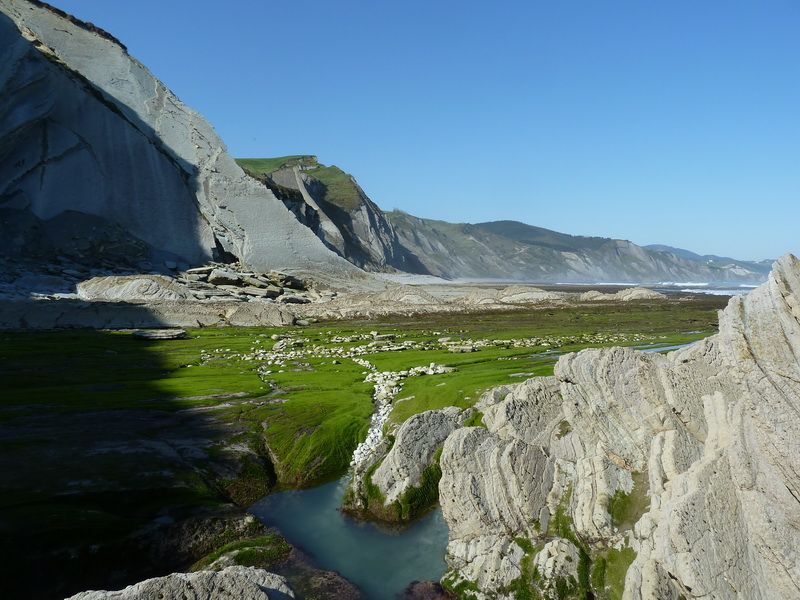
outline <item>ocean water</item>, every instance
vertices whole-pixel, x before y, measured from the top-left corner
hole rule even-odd
[[[404,529],[395,530],[351,519],[338,511],[347,483],[347,478],[307,490],[281,492],[266,497],[250,508],[250,512],[267,525],[276,527],[288,541],[308,554],[320,568],[338,572],[360,588],[368,600],[393,600],[412,582],[418,580],[439,580],[447,570],[444,560],[448,531],[441,512],[438,508]]]

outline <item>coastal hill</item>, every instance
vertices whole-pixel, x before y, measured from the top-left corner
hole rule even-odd
[[[3,42],[3,59],[0,63],[0,157],[14,157],[0,164],[0,217],[4,229],[16,233],[0,240],[0,256],[12,266],[30,262],[44,266],[63,256],[88,268],[163,271],[166,264],[187,268],[213,261],[241,263],[252,270],[290,270],[317,273],[336,280],[364,279],[363,270],[430,274],[450,278],[492,278],[549,281],[615,281],[646,282],[670,280],[755,282],[763,280],[768,267],[738,262],[735,268],[642,248],[626,241],[574,237],[507,222],[472,225],[442,223],[380,210],[351,176],[336,166],[323,166],[311,155],[240,161],[250,177],[236,163],[211,125],[172,93],[112,35],[40,2],[0,0],[0,38]]]

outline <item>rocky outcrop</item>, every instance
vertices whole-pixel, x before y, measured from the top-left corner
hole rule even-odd
[[[431,487],[429,504],[434,503],[440,474],[437,454],[445,440],[464,420],[464,411],[455,407],[448,407],[443,409],[422,412],[412,416],[401,425],[397,431],[393,445],[380,464],[370,476],[370,483],[378,489],[378,498],[371,498],[367,509],[377,517],[389,520],[406,520],[419,516],[419,512],[429,506],[407,506],[409,493],[413,491],[425,492],[424,488]]]
[[[194,573],[176,573],[163,577],[149,579],[119,591],[88,591],[72,596],[67,600],[153,600],[171,598],[190,598],[198,600],[283,600],[295,597],[284,578],[260,569],[249,567],[233,566],[220,571],[202,571]]]
[[[155,275],[111,276],[93,278],[82,282],[77,285],[77,291],[78,297],[85,300],[128,301],[172,300],[173,301],[194,299],[194,296],[188,288],[176,282],[173,278]]]
[[[402,389],[404,380],[409,377],[436,375],[451,372],[454,368],[432,363],[428,366],[420,366],[397,372],[387,371],[381,372],[365,359],[353,357],[353,361],[367,369],[366,381],[374,384],[373,398],[375,406],[366,439],[356,447],[350,464],[352,477],[344,507],[355,512],[368,511],[385,520],[403,520],[411,518],[410,512],[404,509],[388,512],[383,510],[384,500],[381,491],[372,483],[371,476],[389,449],[389,441],[385,435],[385,430],[395,399]],[[445,438],[447,434],[441,435],[447,427],[446,421],[454,417],[449,413],[445,415],[428,415],[424,422],[432,426],[431,436]],[[426,448],[410,451],[416,455],[426,453]],[[420,472],[429,463],[425,462],[419,466]],[[395,483],[388,473],[386,479]],[[413,442],[411,434],[405,439]],[[435,490],[431,491],[435,499]]]
[[[207,122],[177,98],[110,35],[37,1],[0,0],[0,205],[5,217],[28,223],[31,232],[68,211],[75,217],[76,229],[121,228],[133,243],[142,245],[152,256],[197,264],[212,258],[236,257],[256,269],[287,268],[356,274],[357,270],[328,249],[286,209],[270,190],[245,175],[226,152],[225,146]],[[55,233],[46,239],[57,253],[62,246]],[[103,258],[83,253],[87,261]],[[24,256],[25,245],[16,249]],[[24,239],[27,230],[18,232]]]
[[[468,306],[480,306],[492,309],[513,307],[515,305],[537,304],[544,303],[559,303],[573,298],[573,295],[561,292],[546,291],[532,286],[515,285],[496,290],[489,288],[480,288],[475,290],[463,297],[462,302]]]
[[[17,329],[67,327],[115,328],[172,326],[179,327],[218,326],[281,326],[295,323],[294,313],[287,307],[333,298],[337,293],[330,290],[318,290],[309,282],[296,276],[274,271],[259,273],[247,270],[236,264],[212,264],[175,273],[175,277],[155,274],[91,276],[93,270],[53,267],[48,271],[59,275],[27,273],[16,279],[6,294],[0,285],[0,327]]]
[[[295,323],[295,315],[285,307],[274,303],[215,300],[203,301],[126,301],[118,302],[86,301],[70,299],[48,300],[0,300],[0,329],[44,329],[77,328],[111,329],[130,328],[249,326],[288,326]]]
[[[454,429],[461,425],[463,411],[455,407],[448,407],[443,409],[422,412],[412,416],[401,425],[397,432],[392,448],[372,476],[372,481],[384,495],[386,504],[392,504],[409,489],[419,485],[425,467],[430,464],[436,451]]]
[[[800,589],[800,564],[796,550],[800,545],[800,355],[800,262],[791,255],[777,261],[767,283],[745,297],[734,297],[721,315],[719,334],[665,356],[620,348],[588,350],[560,358],[554,376],[503,387],[485,395],[479,404],[487,428],[461,428],[446,440],[441,460],[440,502],[451,533],[447,556],[451,570],[442,583],[463,596],[513,598],[520,589],[535,590],[544,597],[647,598],[794,598]]]
[[[666,299],[666,295],[651,289],[638,287],[624,289],[612,294],[595,291],[591,291],[585,292],[580,295],[580,300],[591,302],[597,301],[624,302],[637,301],[660,300]]]

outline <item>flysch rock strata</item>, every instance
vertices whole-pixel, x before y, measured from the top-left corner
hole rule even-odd
[[[561,357],[554,375],[492,390],[479,401],[486,428],[460,428],[447,438],[441,458],[440,501],[449,530],[447,587],[473,590],[478,598],[511,598],[520,584],[550,599],[557,590],[571,598],[591,591],[597,599],[622,595],[626,600],[696,598],[800,598],[800,265],[793,255],[777,260],[767,282],[746,296],[734,297],[720,314],[720,333],[693,345],[661,356],[622,348],[591,349]],[[612,563],[625,574],[624,592],[604,577]],[[568,556],[580,563],[578,571],[570,572]]]
[[[449,434],[461,425],[464,419],[464,411],[456,407],[447,407],[443,409],[427,411],[412,416],[401,425],[397,431],[394,444],[372,476],[372,482],[377,486],[384,498],[384,506],[390,506],[412,488],[420,485],[424,469],[431,464],[436,452],[442,445]]]
[[[39,2],[0,0],[0,158],[0,204],[1,208],[47,221],[69,211],[96,224],[98,217],[110,227],[119,226],[158,253],[196,265],[213,257],[233,255],[254,269],[301,269],[337,274],[341,277],[364,277],[361,271],[325,247],[311,230],[301,224],[272,192],[240,170],[209,123],[183,103],[111,36]]]

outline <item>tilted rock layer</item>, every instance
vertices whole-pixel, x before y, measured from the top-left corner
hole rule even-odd
[[[68,211],[87,217],[87,229],[98,226],[98,216],[110,227],[119,226],[160,254],[199,264],[213,256],[236,256],[254,269],[291,268],[357,273],[356,269],[322,245],[314,233],[302,225],[266,187],[245,175],[227,153],[224,144],[205,120],[181,102],[113,37],[39,2],[0,0],[0,210],[34,216],[33,228]],[[16,249],[24,256],[25,247]]]
[[[384,496],[386,506],[396,501],[411,488],[419,485],[423,475],[424,468],[430,464],[437,450],[448,436],[463,420],[460,409],[452,406],[440,410],[428,411],[412,416],[400,426],[393,446],[372,476],[372,481]]]
[[[440,499],[450,530],[448,584],[485,597],[513,597],[515,586],[535,587],[547,598],[556,592],[548,577],[561,577],[560,594],[577,596],[589,590],[599,599],[621,593],[607,575],[612,565],[626,573],[623,598],[790,598],[800,594],[800,264],[792,255],[776,261],[767,283],[745,296],[733,298],[721,314],[719,334],[665,356],[618,348],[587,350],[560,358],[553,376],[493,390],[479,403],[487,428],[460,428],[446,440],[441,461]],[[541,554],[561,538],[577,545],[580,565],[575,575],[553,564],[558,553]]]

